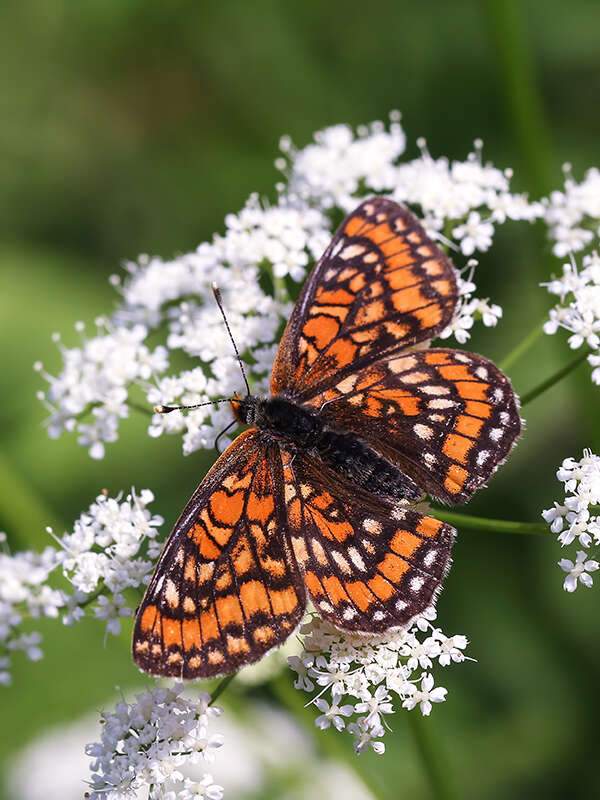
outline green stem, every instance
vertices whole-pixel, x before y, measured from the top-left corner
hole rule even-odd
[[[451,776],[449,765],[434,735],[432,718],[423,716],[417,708],[407,713],[414,740],[430,783],[434,797],[438,800],[458,800],[459,796]]]
[[[397,796],[396,792],[383,781],[372,768],[364,757],[355,754],[348,745],[350,737],[346,733],[345,737],[348,741],[344,742],[344,734],[335,730],[323,731],[318,730],[315,725],[315,709],[311,707],[306,708],[302,694],[292,686],[289,674],[284,674],[270,682],[269,686],[283,707],[293,713],[296,719],[303,724],[307,733],[311,735],[320,752],[327,754],[330,758],[343,763],[361,779],[374,800],[394,800]]]
[[[506,371],[515,363],[536,343],[543,333],[543,328],[541,323],[533,328],[530,333],[517,344],[499,364],[500,368],[504,371]]]
[[[594,351],[587,345],[577,356],[565,365],[528,392],[521,396],[521,408],[536,398],[559,381],[573,370]]]
[[[211,700],[209,705],[212,705],[225,690],[237,675],[237,671],[231,674],[224,677],[219,683],[214,691],[211,695]]]
[[[63,531],[64,523],[57,519],[53,511],[27,481],[19,475],[13,464],[6,460],[0,453],[0,485],[2,489],[0,504],[0,525],[6,529],[11,550],[26,549],[36,537],[38,531],[44,531],[47,526],[52,527],[54,531]]]
[[[435,517],[460,529],[483,531],[497,533],[522,534],[528,535],[535,534],[547,534],[549,531],[549,526],[542,522],[537,523],[517,522],[503,520],[483,518],[442,510],[435,509],[434,512]]]
[[[152,416],[154,410],[150,408],[137,403],[130,400],[128,400],[127,405],[131,408],[142,413],[147,416]]]
[[[552,167],[556,162],[548,133],[549,129],[545,114],[532,54],[533,50],[523,25],[523,6],[515,0],[486,0],[485,7],[496,57],[498,75],[508,115],[511,120],[516,143],[520,150],[524,169],[529,173],[529,184],[535,194],[546,195],[552,186],[553,172]]]
[[[290,298],[286,283],[284,277],[279,277],[273,276],[275,298],[278,302],[283,303],[289,302]]]

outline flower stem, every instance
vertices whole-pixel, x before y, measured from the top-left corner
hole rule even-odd
[[[289,293],[287,289],[286,283],[284,278],[274,276],[273,278],[275,293],[275,298],[278,302],[282,303],[289,302],[290,298]]]
[[[503,360],[499,362],[499,366],[503,371],[507,371],[510,367],[520,359],[541,336],[543,332],[542,323],[535,326],[528,335],[519,342],[508,354]]]
[[[550,128],[545,117],[538,79],[532,57],[533,49],[523,23],[523,6],[515,0],[487,0],[484,6],[487,13],[489,31],[493,42],[499,79],[508,115],[511,120],[515,140],[520,150],[524,169],[529,172],[529,184],[536,195],[545,195],[552,187],[553,167],[556,163],[549,135]]]
[[[11,550],[25,549],[35,540],[37,531],[43,532],[47,525],[56,530],[64,529],[64,523],[59,520],[52,509],[48,506],[43,498],[24,477],[20,476],[18,471],[12,463],[0,453],[0,484],[2,491],[0,502],[0,515],[8,533],[8,539]]]
[[[211,695],[211,700],[209,705],[212,705],[225,690],[237,675],[237,672],[235,672],[222,678],[214,691]]]
[[[127,405],[131,408],[135,410],[140,412],[146,416],[152,416],[154,410],[149,407],[139,404],[130,400],[127,400]]]
[[[386,783],[363,756],[357,756],[349,746],[349,741],[345,743],[337,730],[321,731],[316,728],[314,721],[315,717],[314,708],[305,706],[302,694],[291,685],[289,672],[277,677],[269,683],[269,687],[281,705],[294,715],[295,719],[304,726],[305,730],[313,739],[320,752],[339,762],[343,763],[360,778],[374,800],[392,800],[397,797],[396,792],[390,787]]]
[[[587,345],[577,356],[565,365],[528,392],[521,396],[521,408],[530,402],[557,383],[579,365],[583,361],[588,357],[593,350]]]
[[[545,534],[549,533],[549,526],[542,522],[537,523],[517,522],[477,517],[464,514],[435,509],[434,513],[436,518],[442,521],[450,524],[460,529],[475,530],[497,533],[522,534],[530,535],[533,534]]]
[[[458,800],[459,796],[451,777],[451,773],[447,760],[444,756],[436,739],[432,728],[433,722],[430,717],[423,717],[416,708],[406,713],[412,731],[416,746],[420,754],[423,765],[429,779],[433,794],[436,800]]]

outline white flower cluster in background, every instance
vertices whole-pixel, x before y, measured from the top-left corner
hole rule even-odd
[[[423,715],[429,715],[433,704],[446,700],[447,689],[436,685],[431,671],[436,663],[443,666],[467,660],[463,652],[469,642],[464,635],[447,636],[432,624],[437,615],[433,606],[406,628],[389,631],[375,637],[340,631],[315,615],[300,629],[303,651],[299,656],[291,656],[288,660],[291,669],[297,673],[296,688],[314,694],[312,701],[321,713],[316,720],[317,727],[325,729],[332,725],[339,731],[345,728],[353,736],[356,753],[360,753],[369,747],[379,754],[386,750],[381,738],[387,726],[385,716],[394,713],[394,696],[398,697],[402,707],[408,710],[418,707]]]
[[[572,175],[570,164],[565,164],[563,168],[566,174],[563,191],[554,191],[545,202],[544,219],[549,228],[549,237],[554,241],[553,252],[556,256],[562,258],[570,253],[582,250],[600,235],[600,170],[593,168],[589,169],[580,183],[576,182]]]
[[[151,514],[147,507],[155,498],[150,490],[143,490],[138,494],[133,492],[123,500],[101,494],[74,524],[73,532],[58,537],[48,529],[60,547],[48,547],[41,553],[26,551],[13,554],[0,553],[0,685],[10,683],[10,653],[22,649],[31,660],[39,660],[43,654],[40,647],[41,637],[38,632],[22,633],[23,624],[30,618],[62,616],[64,624],[71,625],[85,616],[87,610],[96,618],[106,623],[106,633],[117,635],[120,631],[122,618],[131,616],[149,579],[162,545],[156,541],[159,526],[163,524],[162,517]],[[70,592],[51,586],[52,573],[59,568],[74,590]],[[124,593],[129,589],[137,590],[129,601]]]
[[[558,540],[563,547],[576,543],[581,548],[577,552],[575,560],[564,558],[557,563],[566,574],[562,587],[568,592],[573,592],[580,583],[589,588],[593,585],[592,573],[599,569],[600,565],[593,556],[597,556],[600,545],[600,514],[600,492],[600,457],[586,449],[580,462],[570,458],[565,459],[557,472],[557,477],[564,485],[565,496],[562,502],[554,502],[553,507],[543,511],[542,515],[545,521],[550,524],[551,531],[558,534]],[[590,548],[595,548],[595,552],[590,554]]]
[[[12,654],[17,651],[23,651],[31,661],[38,661],[43,655],[40,645],[42,635],[38,632],[22,632],[22,625],[25,619],[45,617],[57,618],[64,603],[63,594],[46,583],[49,577],[59,564],[58,552],[50,546],[41,553],[26,551],[11,555],[7,552],[0,553],[0,685],[8,686],[11,682],[10,666]],[[0,542],[6,543],[6,534],[0,532]]]
[[[561,327],[571,334],[568,339],[569,346],[574,350],[586,345],[596,352],[589,355],[587,360],[593,368],[591,376],[593,382],[600,385],[600,257],[597,252],[582,256],[582,269],[578,270],[574,257],[570,262],[563,264],[563,275],[543,284],[551,294],[558,296],[561,300],[549,311],[549,319],[542,328],[546,334],[552,335]]]
[[[57,336],[64,367],[55,376],[36,365],[50,386],[39,395],[49,410],[48,431],[54,438],[64,431],[74,432],[93,458],[103,458],[106,444],[117,440],[119,425],[133,406],[151,415],[152,405],[191,405],[226,398],[244,384],[221,315],[210,290],[214,281],[220,288],[229,322],[246,364],[252,391],[266,391],[277,342],[292,307],[291,299],[333,235],[334,222],[376,191],[408,204],[422,218],[429,233],[465,257],[490,248],[496,228],[507,220],[532,220],[544,213],[541,205],[510,191],[510,172],[482,162],[481,141],[463,162],[432,158],[420,139],[421,156],[402,161],[406,140],[398,112],[392,112],[388,126],[380,121],[356,130],[342,124],[320,131],[308,146],[296,150],[287,136],[282,139],[283,156],[276,161],[287,180],[277,185],[277,204],[266,205],[253,195],[240,213],[226,216],[225,232],[200,245],[196,251],[170,260],[146,256],[125,265],[125,276],[110,279],[122,298],[111,318],[98,320],[98,335],[87,338],[80,323],[76,326],[83,339],[78,347],[66,347]],[[189,414],[152,415],[149,435],[182,434],[184,453],[212,447],[217,436],[232,419],[228,407],[209,404]],[[456,317],[444,333],[464,344],[475,319],[493,326],[502,314],[501,307],[476,297],[471,271],[468,292],[464,292]],[[172,355],[178,352],[197,361],[181,372],[168,371]],[[162,334],[163,342],[156,346],[153,341]]]
[[[221,800],[224,788],[214,783],[211,774],[206,774],[198,781],[186,778],[183,772],[187,765],[213,761],[215,750],[223,745],[223,735],[209,733],[210,718],[220,715],[221,710],[210,705],[211,696],[204,692],[195,697],[183,696],[183,684],[175,684],[169,688],[156,688],[136,696],[136,702],[129,704],[124,700],[117,705],[113,713],[103,715],[101,741],[86,746],[86,753],[92,758],[90,790],[86,795],[91,800],[120,800],[136,796],[137,791],[144,790],[149,800],[197,800],[201,798]]]

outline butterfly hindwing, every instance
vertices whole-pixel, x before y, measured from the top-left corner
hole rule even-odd
[[[451,262],[435,242],[429,238],[416,217],[405,207],[383,197],[374,197],[366,201],[344,220],[329,246],[309,277],[296,304],[281,341],[272,374],[271,387],[273,394],[290,390],[298,400],[312,392],[334,372],[341,377],[349,371],[353,372],[391,352],[431,339],[449,323],[457,301],[456,275]]]
[[[305,403],[318,410],[328,423],[362,438],[397,466],[433,497],[451,503],[466,502],[507,456],[522,427],[516,399],[509,381],[493,363],[476,354],[453,350],[436,348],[401,354],[377,362],[357,373],[335,382]]]
[[[356,487],[321,465],[317,466],[303,455],[296,454],[284,467],[290,541],[309,593],[318,613],[337,627],[348,630],[372,633],[403,625],[431,605],[449,565],[450,552],[455,532],[452,527],[433,518]]]
[[[281,505],[282,487],[274,485],[274,464],[280,458],[278,449],[265,446],[258,431],[252,428],[239,436],[213,467],[184,510],[163,552],[139,610],[134,631],[133,652],[135,661],[146,673],[184,678],[209,677],[230,672],[258,659],[289,636],[298,625],[304,611],[306,591],[286,539],[281,532],[285,524]]]

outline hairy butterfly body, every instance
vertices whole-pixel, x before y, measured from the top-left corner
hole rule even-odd
[[[237,397],[231,402],[235,419],[249,426],[217,461],[186,506],[169,539],[137,615],[132,652],[139,667],[152,674],[194,678],[227,673],[256,660],[286,639],[300,623],[309,597],[322,617],[344,630],[373,633],[404,625],[430,605],[447,570],[455,529],[413,508],[425,494],[446,502],[465,503],[507,455],[521,428],[516,397],[506,377],[482,356],[449,349],[428,349],[427,345],[451,320],[458,298],[454,266],[405,207],[383,198],[372,198],[347,217],[306,282],[281,340],[271,379],[271,398]]]

